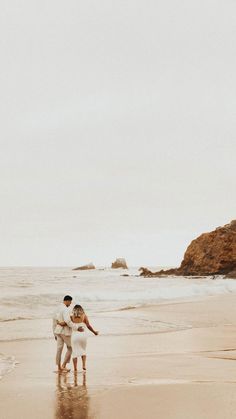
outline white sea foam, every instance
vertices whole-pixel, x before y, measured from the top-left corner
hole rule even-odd
[[[5,356],[1,354],[0,355],[0,379],[1,379],[15,367],[16,363],[15,358],[13,357]]]
[[[215,279],[209,278],[185,278],[181,277],[155,278],[147,278],[137,277],[138,269],[126,271],[134,276],[123,277],[121,270],[103,270],[76,272],[68,268],[61,269],[57,268],[23,268],[0,269],[1,296],[0,301],[0,321],[20,320],[50,318],[56,306],[62,299],[65,294],[73,295],[74,303],[79,303],[91,312],[99,312],[121,310],[133,306],[151,305],[171,300],[201,297],[236,292],[236,281],[219,277]],[[21,285],[27,284],[27,287]]]
[[[80,303],[85,309],[89,316],[95,319],[97,324],[104,334],[111,334],[109,319],[116,325],[112,333],[130,333],[130,326],[131,322],[133,332],[138,333],[150,332],[154,333],[165,330],[172,330],[192,326],[190,325],[163,324],[155,319],[137,317],[134,310],[129,307],[136,307],[153,305],[174,300],[193,299],[222,294],[236,292],[236,281],[220,277],[216,278],[189,278],[179,277],[157,278],[147,278],[139,277],[137,268],[126,271],[132,276],[124,277],[122,270],[101,270],[76,272],[69,268],[6,268],[0,270],[0,284],[1,288],[0,303],[0,328],[1,340],[5,340],[48,337],[52,336],[51,325],[51,318],[56,306],[62,301],[64,295],[68,294],[73,296],[73,303]],[[127,327],[127,316],[129,316],[129,322]],[[21,285],[27,284],[27,287]]]
[[[104,290],[104,289],[92,292],[81,292],[76,298],[79,300],[86,302],[124,302],[128,301],[132,303],[140,305],[145,304],[151,304],[160,302],[164,300],[171,300],[181,298],[195,297],[222,294],[226,294],[232,292],[236,292],[236,281],[219,279],[214,281],[207,279],[202,279],[197,281],[192,280],[176,279],[177,278],[169,280],[167,279],[154,279],[150,287],[150,282],[145,284],[145,288],[135,284],[125,291],[117,286],[118,290]]]

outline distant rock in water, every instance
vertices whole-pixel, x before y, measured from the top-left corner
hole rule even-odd
[[[89,270],[96,269],[93,263],[91,263],[81,266],[78,267],[73,269],[74,270]]]
[[[225,275],[230,278],[236,278],[236,220],[232,220],[231,223],[225,225],[225,226],[216,228],[214,231],[208,233],[204,233],[190,243],[184,255],[184,258],[179,268],[164,271],[152,272],[145,268],[141,268],[141,276],[149,277],[153,276],[174,275],[192,276]]]
[[[178,270],[176,269],[162,270],[155,272],[153,272],[147,268],[143,267],[141,267],[140,269],[139,267],[140,275],[140,276],[149,277],[160,277],[170,275],[177,275],[176,271]]]
[[[113,262],[111,268],[115,269],[119,268],[128,269],[128,267],[125,259],[123,258],[118,258],[114,261],[116,262]]]

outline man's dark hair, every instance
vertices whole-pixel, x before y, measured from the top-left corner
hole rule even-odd
[[[64,301],[72,301],[73,299],[71,296],[67,295],[66,295],[63,300]]]

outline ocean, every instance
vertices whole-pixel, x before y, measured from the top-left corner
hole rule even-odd
[[[38,268],[26,267],[17,268],[0,268],[0,377],[7,373],[15,366],[14,351],[14,341],[18,340],[39,339],[51,339],[53,335],[51,318],[57,306],[63,299],[64,295],[68,294],[73,297],[73,304],[78,303],[83,306],[93,326],[103,335],[108,335],[155,333],[192,327],[191,325],[160,322],[157,318],[153,317],[152,312],[135,310],[134,308],[161,304],[173,300],[192,300],[218,294],[236,292],[236,281],[220,277],[192,278],[177,277],[157,278],[145,278],[139,277],[138,267],[127,270],[98,269],[87,271],[73,271],[71,267],[59,268]],[[13,341],[13,354],[1,354],[1,341]]]

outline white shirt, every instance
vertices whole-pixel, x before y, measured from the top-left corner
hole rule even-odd
[[[72,322],[70,315],[71,315],[71,309],[64,304],[61,304],[57,309],[54,314],[53,317],[53,331],[54,335],[61,334],[65,335],[66,336],[70,336],[72,332],[72,329],[76,331],[78,330],[78,324]],[[57,324],[57,321],[62,322],[64,322],[68,325],[64,326],[61,326]]]

